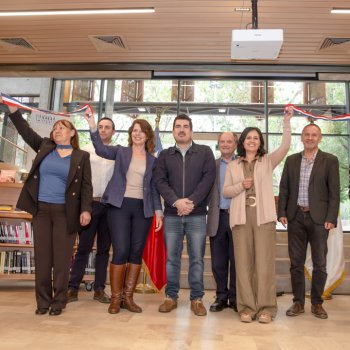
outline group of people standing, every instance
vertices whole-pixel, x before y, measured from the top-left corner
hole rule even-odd
[[[37,314],[59,315],[68,302],[77,301],[79,285],[83,277],[85,265],[97,231],[96,276],[94,286],[94,299],[109,304],[108,313],[115,314],[124,308],[132,312],[142,312],[142,308],[133,301],[133,295],[141,266],[143,251],[154,214],[156,215],[156,230],[160,230],[164,222],[164,235],[167,253],[165,300],[159,307],[159,312],[166,313],[176,309],[180,285],[181,261],[184,235],[187,243],[191,310],[198,316],[205,316],[207,312],[202,300],[204,293],[203,273],[206,236],[210,237],[212,269],[217,286],[215,302],[210,306],[210,311],[217,312],[229,307],[238,312],[241,322],[252,322],[255,318],[261,323],[269,323],[276,317],[275,259],[276,220],[287,226],[293,295],[293,305],[285,312],[289,316],[296,316],[304,312],[305,297],[304,268],[307,244],[311,245],[313,268],[311,296],[311,312],[318,318],[328,318],[323,306],[322,295],[327,276],[326,265],[328,231],[336,225],[339,206],[339,165],[336,157],[318,149],[322,136],[320,128],[314,124],[307,124],[302,132],[303,151],[287,158],[281,180],[277,215],[273,191],[272,176],[274,168],[285,158],[290,146],[292,109],[288,109],[284,117],[281,145],[271,153],[266,153],[263,136],[259,128],[247,127],[238,138],[234,132],[223,132],[217,140],[221,156],[216,162],[210,147],[194,143],[192,120],[185,114],[178,115],[173,122],[174,146],[162,151],[157,160],[153,154],[155,145],[153,130],[147,121],[136,118],[129,129],[128,147],[110,145],[115,130],[114,123],[110,118],[102,118],[96,126],[93,115],[86,113],[94,149],[78,150],[77,132],[71,122],[57,121],[49,138],[43,138],[35,133],[14,107],[10,107],[11,119],[24,140],[38,153],[18,201],[18,207],[32,213],[35,245]],[[111,298],[104,292],[109,250],[112,243],[113,255],[109,269],[111,288]],[[69,281],[69,260],[77,231],[81,237]],[[162,210],[161,197],[164,201],[164,215]]]

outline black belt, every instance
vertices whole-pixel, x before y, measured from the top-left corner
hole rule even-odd
[[[310,212],[310,208],[309,207],[301,206],[298,205],[298,209],[304,213],[306,213]]]
[[[220,209],[220,212],[229,214],[229,209]]]

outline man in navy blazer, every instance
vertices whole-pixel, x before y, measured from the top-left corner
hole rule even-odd
[[[305,286],[304,267],[307,246],[310,242],[313,266],[311,296],[311,311],[316,317],[324,319],[328,317],[327,313],[322,306],[323,302],[322,296],[327,278],[326,264],[328,231],[336,226],[339,208],[340,197],[339,168],[338,159],[334,155],[321,151],[318,146],[322,138],[321,129],[316,124],[308,124],[302,131],[301,140],[304,146],[303,152],[291,155],[286,160],[280,184],[278,211],[279,220],[285,227],[288,223],[288,246],[291,265],[290,269],[293,294],[293,304],[286,312],[287,316],[296,316],[304,312],[305,294]]]

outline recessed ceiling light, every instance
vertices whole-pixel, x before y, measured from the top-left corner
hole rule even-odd
[[[5,17],[26,16],[41,16],[64,15],[75,15],[108,14],[123,14],[152,13],[156,12],[154,8],[122,8],[120,9],[90,9],[68,10],[50,10],[28,11],[0,11],[0,17]]]
[[[336,14],[350,14],[350,9],[348,8],[349,9],[343,8],[333,8],[331,11],[331,13]]]

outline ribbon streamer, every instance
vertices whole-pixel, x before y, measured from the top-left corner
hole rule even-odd
[[[307,117],[311,117],[311,118],[324,120],[329,121],[349,121],[350,119],[350,114],[346,114],[331,116],[327,116],[314,114],[306,111],[292,104],[289,104],[285,105],[285,110],[290,107],[296,112],[297,112]]]
[[[66,117],[70,117],[70,115],[84,112],[88,109],[92,115],[93,114],[93,110],[91,106],[89,104],[85,104],[80,108],[73,111],[69,113],[63,113],[50,111],[42,109],[36,108],[31,107],[24,104],[12,97],[3,93],[1,93],[1,98],[2,96],[3,103],[9,106],[14,106],[22,109],[44,113],[48,114],[47,113],[59,116]]]

